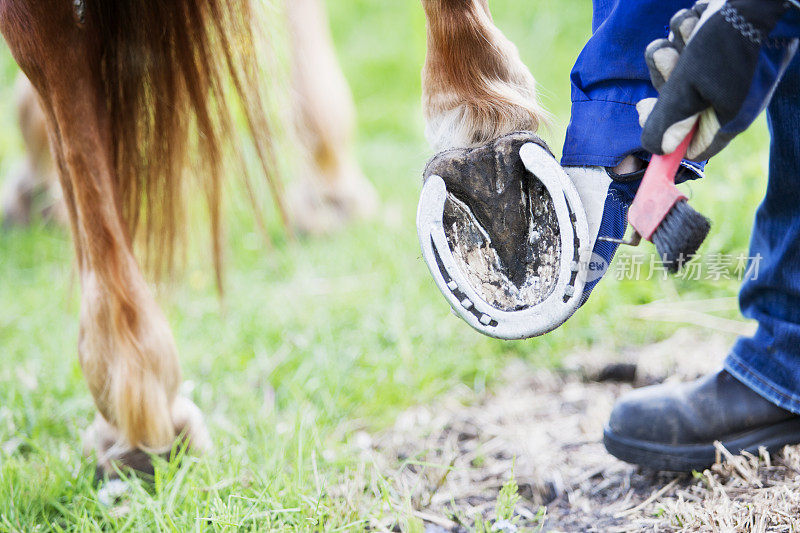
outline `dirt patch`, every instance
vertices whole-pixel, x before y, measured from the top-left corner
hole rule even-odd
[[[629,353],[613,354],[599,350],[575,355],[564,373],[535,371],[519,362],[508,369],[503,386],[480,398],[458,390],[440,405],[416,408],[401,415],[392,431],[371,438],[364,452],[392,487],[393,500],[386,505],[409,508],[430,532],[472,530],[487,525],[497,531],[515,531],[526,528],[548,531],[800,531],[800,449],[788,447],[780,457],[726,457],[726,450],[719,450],[723,462],[696,476],[663,474],[641,471],[609,456],[601,445],[602,429],[616,398],[633,385],[594,381],[605,369],[607,377],[633,377],[637,385],[672,379],[692,379],[717,368],[732,339],[729,335],[680,332],[668,341]],[[495,522],[498,493],[514,475],[521,498],[514,508],[515,520]],[[392,529],[392,523],[374,524],[377,529]]]

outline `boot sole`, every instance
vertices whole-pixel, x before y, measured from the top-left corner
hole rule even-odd
[[[620,460],[654,470],[680,472],[702,471],[716,462],[716,449],[713,443],[685,445],[672,445],[628,438],[617,435],[606,426],[603,440],[606,450],[612,455]],[[735,455],[745,451],[757,456],[761,447],[772,453],[778,451],[787,445],[800,443],[800,416],[787,421],[719,439],[725,448]]]

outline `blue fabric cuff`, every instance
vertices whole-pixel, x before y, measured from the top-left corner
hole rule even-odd
[[[571,120],[567,130],[562,159],[562,166],[596,166],[613,167],[617,165],[626,157],[632,154],[649,161],[650,154],[642,151],[641,144],[642,129],[639,125],[639,119],[635,104],[605,100],[579,100],[573,102]],[[682,172],[678,182],[701,177],[706,163],[684,161],[684,167],[692,172]]]
[[[641,150],[641,129],[638,123],[638,114],[634,104],[601,100],[573,101],[571,120],[567,130],[562,160],[562,166],[596,166],[613,167],[620,163],[627,155]]]

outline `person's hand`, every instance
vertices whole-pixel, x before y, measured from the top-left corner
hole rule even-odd
[[[655,41],[647,48],[646,57],[654,86],[659,92],[659,98],[644,100],[638,106],[643,131],[642,142],[645,149],[655,154],[672,153],[697,123],[698,129],[686,155],[689,160],[703,161],[720,152],[737,135],[747,129],[768,104],[776,86],[797,49],[797,39],[770,39],[770,34],[789,7],[789,2],[779,0],[700,0],[692,9],[682,10],[672,18],[670,38]]]

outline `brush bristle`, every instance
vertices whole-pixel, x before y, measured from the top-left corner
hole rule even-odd
[[[653,236],[653,242],[665,265],[670,272],[675,273],[679,271],[685,263],[691,260],[710,232],[711,225],[709,220],[690,206],[685,199],[675,205],[665,218]]]

